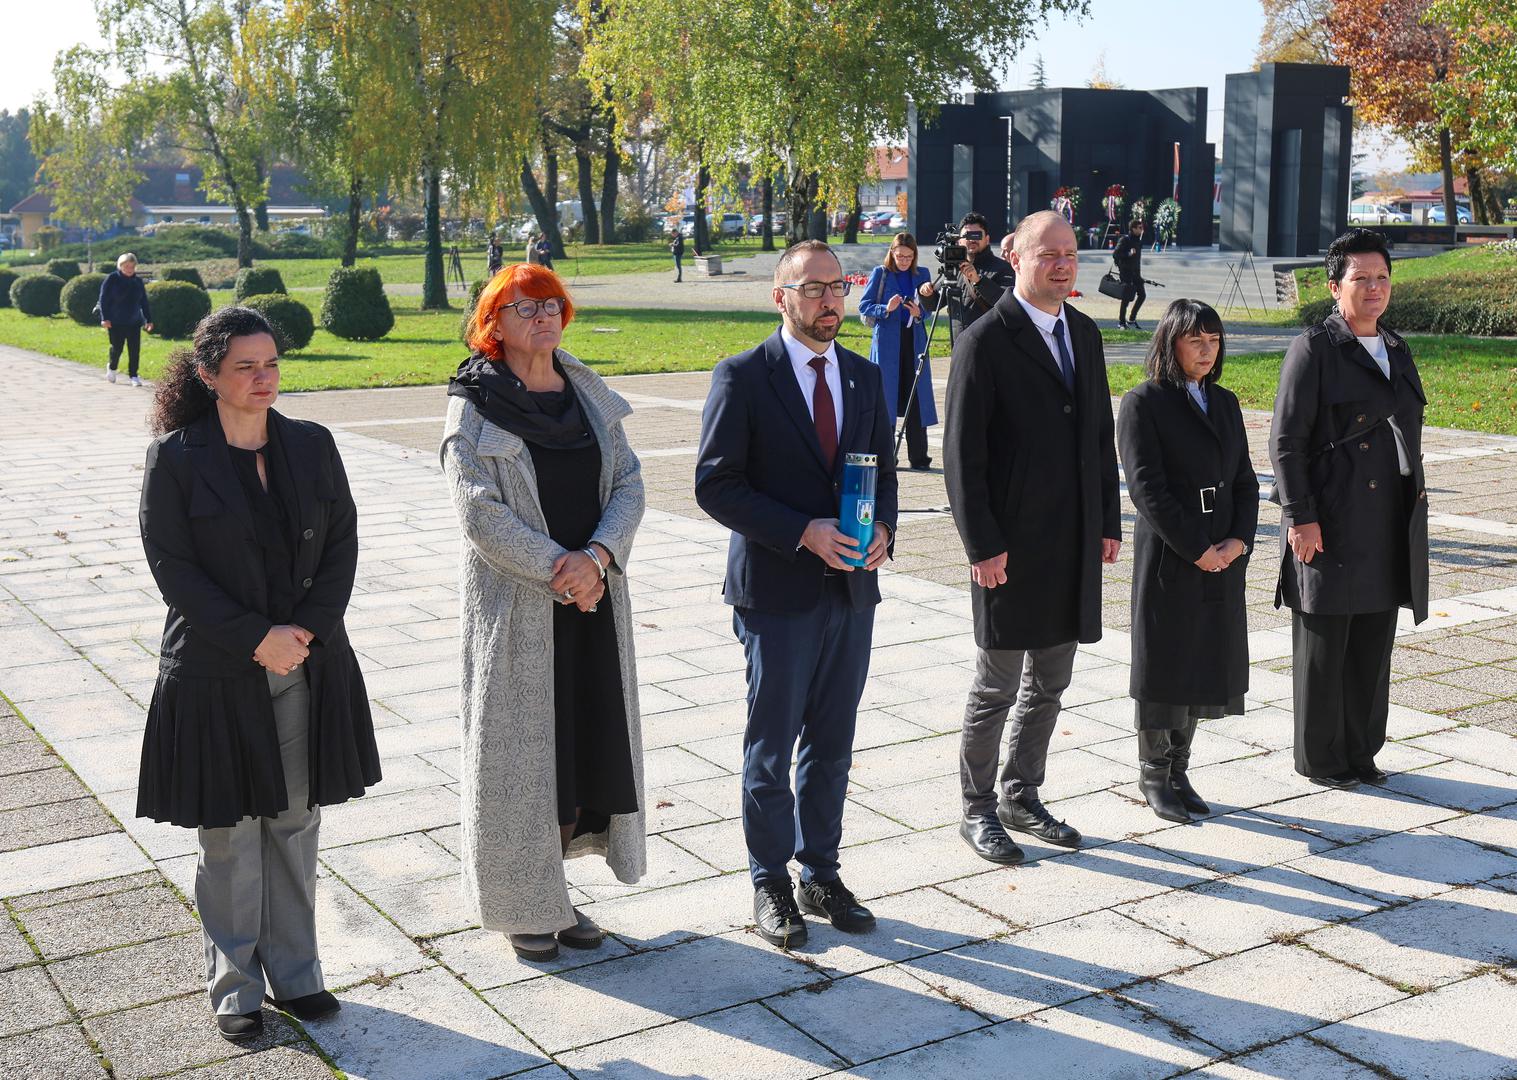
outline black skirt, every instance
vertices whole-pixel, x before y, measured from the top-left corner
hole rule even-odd
[[[137,816],[186,827],[227,828],[248,817],[273,817],[289,809],[276,728],[265,670],[253,665],[246,675],[233,677],[187,677],[160,671],[149,709],[139,773]],[[304,664],[311,690],[308,807],[341,803],[360,796],[383,776],[364,682],[351,649],[345,639],[331,647],[316,644]]]
[[[593,613],[582,612],[572,604],[555,606],[553,625],[557,803],[559,825],[577,825],[576,834],[605,832],[611,815],[638,811],[613,605],[608,590]],[[592,441],[589,446],[567,449],[551,449],[528,442],[541,504],[550,536],[569,551],[577,551],[587,546],[600,521],[599,481],[601,460],[599,446]]]

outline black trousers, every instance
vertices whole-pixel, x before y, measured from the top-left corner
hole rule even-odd
[[[676,277],[675,281],[678,282],[682,280],[682,255],[674,255],[673,260],[676,271]]]
[[[141,335],[141,323],[128,327],[113,325],[108,329],[109,347],[109,369],[113,371],[117,370],[122,350],[124,344],[128,354],[128,373],[130,377],[137,377],[139,370]]]
[[[908,412],[907,407],[915,376],[914,335],[911,330],[903,330],[900,337],[898,376],[897,415],[904,415],[908,461],[912,467],[927,468],[931,461],[927,443],[926,429],[921,420],[921,395],[933,392],[930,384],[917,386],[917,393]]]
[[[1123,281],[1123,293],[1119,311],[1119,322],[1126,322],[1130,319],[1135,321],[1138,315],[1138,311],[1146,300],[1146,287],[1141,279]],[[1130,302],[1132,305],[1130,315],[1127,308]]]
[[[1386,741],[1390,667],[1398,609],[1362,614],[1325,614],[1293,613],[1293,671],[1295,726],[1295,769],[1304,776],[1328,776],[1369,765]]]

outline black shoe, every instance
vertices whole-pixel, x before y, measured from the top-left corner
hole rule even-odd
[[[920,462],[912,462],[909,467],[914,471],[930,471],[932,463],[930,458]]]
[[[271,1005],[302,1021],[313,1021],[333,1014],[340,1010],[340,1002],[329,992],[324,990],[316,993],[284,1001],[266,997]]]
[[[1211,809],[1190,782],[1186,772],[1175,770],[1173,764],[1171,768],[1170,784],[1171,788],[1187,812],[1194,817],[1203,817],[1211,814]]]
[[[1008,836],[996,814],[966,816],[961,822],[959,833],[977,855],[990,862],[1003,865],[1013,865],[1023,861],[1025,854]]]
[[[1160,763],[1145,761],[1140,762],[1139,788],[1148,804],[1158,817],[1171,822],[1188,823],[1193,819],[1175,789],[1171,785],[1172,772],[1167,760]]]
[[[789,882],[781,883],[767,883],[756,888],[754,899],[754,916],[757,932],[768,943],[786,949],[803,946],[807,938],[807,928],[798,908]]]
[[[1353,789],[1359,785],[1360,779],[1354,772],[1344,772],[1326,776],[1309,776],[1308,780],[1312,783],[1321,786],[1341,790]]]
[[[1128,321],[1127,328],[1136,331],[1140,331],[1143,329],[1136,320],[1134,319]]]
[[[804,913],[828,919],[833,926],[841,931],[856,932],[872,929],[875,925],[875,916],[861,904],[838,878],[828,882],[813,882],[801,884],[798,899],[800,908]]]
[[[1372,759],[1367,765],[1356,767],[1351,771],[1360,782],[1377,785],[1383,784],[1389,779],[1389,775],[1374,764]]]
[[[1127,325],[1125,321],[1119,320],[1118,325],[1118,330],[1123,330],[1127,329]]]
[[[1183,727],[1169,731],[1170,742],[1167,756],[1171,767],[1170,785],[1187,812],[1193,816],[1208,816],[1212,810],[1195,790],[1188,777],[1188,768],[1197,721],[1192,717]]]
[[[230,1042],[241,1042],[254,1038],[265,1030],[261,1010],[246,1014],[217,1014],[216,1019],[219,1033]]]
[[[1073,828],[1053,818],[1036,795],[1025,794],[1010,802],[997,804],[997,816],[1003,826],[1033,835],[1049,843],[1068,848],[1078,847],[1081,840],[1081,834]]]

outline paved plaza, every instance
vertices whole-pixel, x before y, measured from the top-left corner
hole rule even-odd
[[[373,702],[386,779],[367,797],[323,812],[319,914],[325,972],[343,1011],[304,1026],[269,1010],[262,1040],[237,1048],[217,1036],[207,1005],[193,894],[195,833],[134,819],[135,779],[164,609],[143,560],[137,518],[149,391],[105,383],[97,370],[0,347],[0,830],[0,1078],[352,1078],[356,1080],[872,1077],[1032,1077],[1517,1078],[1517,480],[1517,439],[1428,430],[1433,618],[1397,639],[1385,787],[1337,793],[1310,786],[1292,771],[1288,620],[1272,607],[1277,512],[1265,503],[1248,588],[1252,673],[1247,715],[1202,723],[1192,777],[1216,813],[1184,827],[1158,820],[1138,796],[1128,685],[1130,543],[1105,578],[1103,641],[1081,648],[1042,794],[1088,839],[1075,853],[1026,841],[1027,864],[999,869],[976,858],[958,837],[957,737],[973,659],[966,571],[939,472],[903,473],[898,556],[885,573],[844,826],[843,877],[880,919],[875,933],[849,937],[812,918],[808,946],[782,954],[755,936],[738,809],[744,685],[741,654],[719,595],[727,535],[695,508],[691,486],[705,373],[612,379],[635,408],[627,429],[643,460],[649,507],[630,562],[647,775],[649,875],[637,887],[618,883],[597,859],[570,863],[573,898],[612,934],[600,950],[537,966],[516,960],[504,938],[471,925],[459,891],[457,529],[435,454],[445,403],[441,387],[285,396],[280,409],[334,427],[360,510],[361,562],[348,622]],[[1247,414],[1256,465],[1267,474],[1267,415]]]

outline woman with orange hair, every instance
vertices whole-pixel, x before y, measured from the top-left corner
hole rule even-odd
[[[517,263],[498,272],[483,289],[468,326],[471,352],[449,384],[449,409],[440,454],[463,533],[461,568],[462,863],[465,897],[484,928],[507,933],[515,953],[526,960],[552,960],[560,947],[595,948],[604,936],[594,920],[571,904],[562,860],[584,854],[602,854],[619,881],[635,884],[646,868],[640,723],[626,564],[645,503],[639,464],[622,427],[631,406],[559,345],[574,310],[560,277],[546,267]]]

